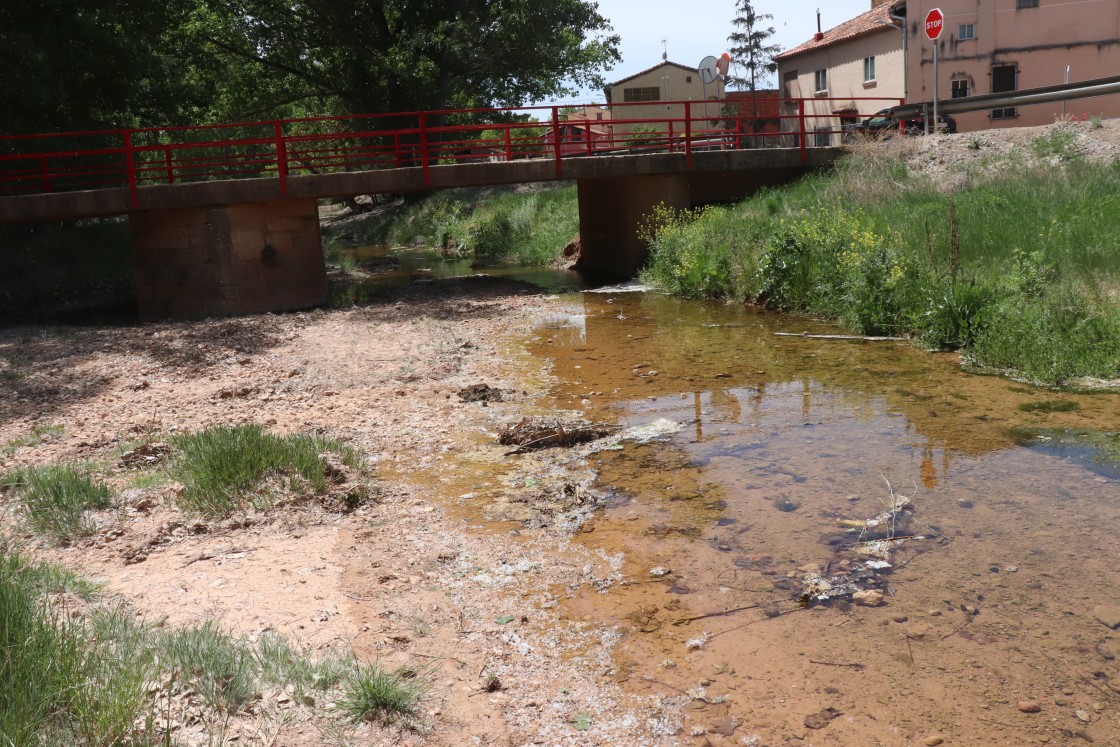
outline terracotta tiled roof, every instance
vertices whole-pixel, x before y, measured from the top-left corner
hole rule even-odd
[[[774,56],[774,60],[784,60],[808,52],[824,48],[860,37],[883,31],[893,31],[889,14],[891,3],[885,3],[846,22],[824,32],[822,38],[818,39],[814,38],[798,46]],[[883,21],[886,25],[876,22]]]

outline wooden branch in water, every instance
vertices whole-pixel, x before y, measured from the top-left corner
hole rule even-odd
[[[704,619],[715,617],[728,616],[743,611],[760,607],[760,604],[753,604],[722,611],[709,613],[681,618],[673,621],[672,625],[677,626]]]
[[[848,335],[816,334],[801,333],[775,332],[771,334],[776,336],[793,337],[801,337],[811,339],[845,340],[864,341],[907,341],[911,338],[890,336],[870,336]]]

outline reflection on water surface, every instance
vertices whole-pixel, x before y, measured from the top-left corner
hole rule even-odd
[[[568,614],[618,626],[625,634],[611,676],[637,692],[686,691],[695,695],[686,736],[693,728],[712,744],[910,745],[940,736],[952,744],[1120,743],[1120,635],[1098,620],[1098,608],[1120,605],[1120,480],[1097,435],[1120,426],[1120,396],[1061,395],[1072,406],[1031,406],[1059,399],[997,378],[963,375],[954,356],[925,354],[904,344],[849,342],[773,336],[776,331],[836,332],[830,327],[741,307],[698,303],[647,294],[584,294],[576,307],[539,332],[533,353],[554,359],[556,407],[585,410],[589,417],[631,425],[667,418],[687,425],[671,440],[601,454],[595,458],[599,486],[623,497],[604,509],[581,540],[609,552],[625,551],[631,585],[571,600]],[[912,521],[874,586],[885,592],[882,606],[800,604],[807,582],[852,570],[850,533],[900,497],[908,498]],[[1039,703],[1040,713],[1022,713],[1019,702]]]

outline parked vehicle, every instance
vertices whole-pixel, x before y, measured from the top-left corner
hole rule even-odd
[[[845,134],[889,137],[901,131],[905,134],[913,135],[926,133],[926,123],[928,119],[930,132],[957,133],[957,121],[952,116],[941,114],[937,117],[937,125],[935,129],[932,114],[925,118],[919,115],[901,120],[904,126],[900,128],[900,120],[891,114],[891,109],[885,109],[860,122],[847,125],[843,128]]]

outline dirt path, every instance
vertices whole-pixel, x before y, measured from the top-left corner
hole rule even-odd
[[[33,443],[0,451],[0,472],[26,465],[90,460],[121,493],[121,506],[99,514],[97,535],[62,549],[24,537],[39,553],[100,580],[150,619],[179,624],[213,619],[250,639],[273,629],[314,648],[351,647],[363,657],[427,672],[431,684],[421,731],[373,725],[345,726],[330,715],[331,703],[298,708],[280,694],[264,694],[265,708],[234,726],[241,744],[307,745],[349,740],[377,744],[460,745],[671,744],[680,700],[626,696],[612,683],[610,651],[617,633],[582,621],[563,621],[555,614],[559,599],[587,585],[606,586],[618,581],[620,559],[597,556],[557,534],[508,527],[472,528],[431,500],[446,489],[413,479],[421,471],[456,479],[454,461],[459,450],[493,440],[486,434],[532,410],[547,378],[544,361],[532,360],[514,343],[552,304],[527,286],[477,279],[406,291],[398,302],[347,310],[118,328],[22,327],[0,331],[3,397],[0,444]],[[277,433],[324,433],[356,445],[372,462],[382,494],[378,502],[346,515],[309,503],[207,524],[183,515],[172,505],[176,485],[131,489],[136,474],[120,464],[120,452],[145,437],[236,423],[258,423]],[[455,392],[481,381],[505,391],[504,402],[466,403]],[[186,727],[179,737],[188,743],[204,743],[209,735]],[[540,381],[540,391],[523,391],[526,381]]]

